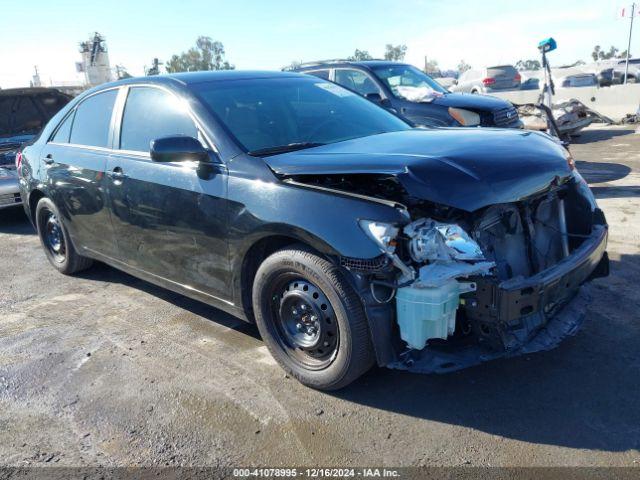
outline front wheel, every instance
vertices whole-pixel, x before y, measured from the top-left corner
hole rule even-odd
[[[304,249],[289,248],[278,251],[267,258],[258,269],[253,287],[253,305],[257,325],[263,339],[273,356],[282,368],[305,385],[322,390],[334,390],[344,387],[368,370],[373,365],[374,358],[367,321],[360,300],[337,267],[328,261]]]

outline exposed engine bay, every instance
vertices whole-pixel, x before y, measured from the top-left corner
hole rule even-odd
[[[470,212],[410,197],[392,175],[353,175],[299,176],[295,181],[325,188],[394,201],[405,206],[411,221],[405,226],[394,226],[363,220],[359,221],[365,232],[380,245],[383,255],[370,265],[342,262],[346,268],[368,276],[372,295],[376,302],[393,304],[398,338],[399,360],[391,367],[406,368],[416,365],[418,371],[446,371],[464,367],[491,358],[510,355],[524,348],[536,335],[541,349],[576,330],[575,322],[566,322],[546,341],[539,342],[548,332],[541,333],[553,317],[578,294],[580,285],[588,279],[608,274],[608,262],[603,246],[597,258],[598,266],[587,271],[583,268],[559,272],[573,257],[582,258],[581,248],[606,231],[606,224],[582,178],[576,172],[563,180],[555,179],[546,190],[517,202],[492,205]],[[456,352],[464,351],[467,358],[460,362]]]

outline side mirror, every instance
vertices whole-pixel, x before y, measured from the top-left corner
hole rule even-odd
[[[452,81],[452,85],[458,85],[458,81],[459,80],[455,79]]]
[[[208,151],[204,147],[197,139],[189,136],[179,135],[159,138],[152,141],[150,151],[151,159],[155,162],[167,162],[194,161],[206,163],[211,163]]]
[[[366,99],[373,102],[378,104],[382,104],[383,100],[380,94],[378,93],[367,93],[365,96]]]

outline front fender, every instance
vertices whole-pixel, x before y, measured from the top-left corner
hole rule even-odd
[[[382,203],[371,199],[357,198],[345,194],[277,181],[271,182],[246,178],[229,177],[229,202],[230,248],[233,266],[242,260],[233,257],[242,256],[255,241],[267,235],[281,235],[295,237],[309,244],[322,253],[326,254],[368,259],[380,256],[381,250],[360,228],[358,220],[367,219],[402,225],[408,222],[406,211],[400,206],[396,206],[391,202]]]

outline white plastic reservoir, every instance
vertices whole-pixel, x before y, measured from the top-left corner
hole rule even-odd
[[[424,287],[418,281],[409,286],[397,290],[396,299],[397,321],[399,325],[401,337],[412,349],[423,349],[428,339],[438,338],[445,339],[455,331],[456,312],[458,307],[460,291],[460,284],[453,278],[438,286]]]

